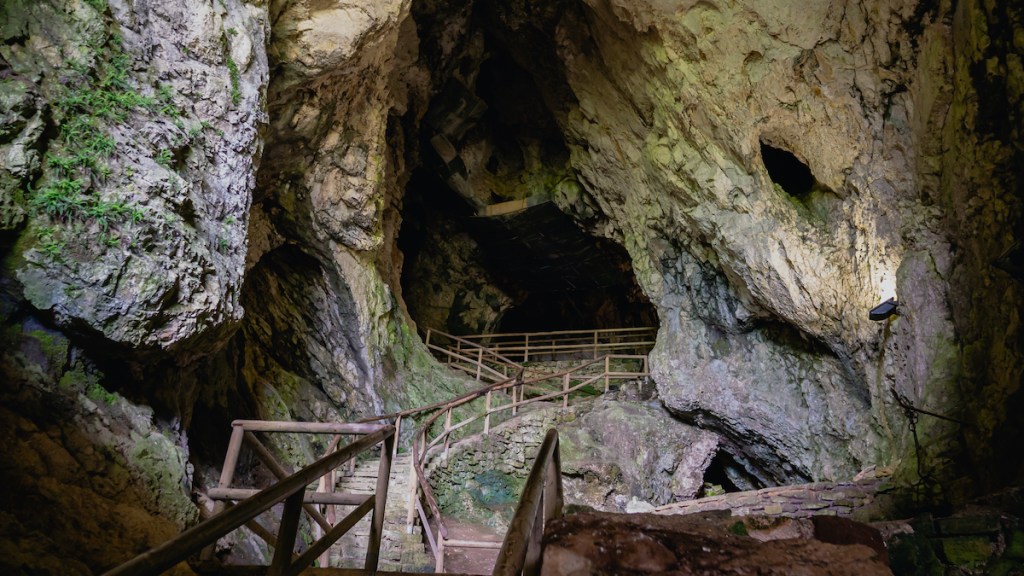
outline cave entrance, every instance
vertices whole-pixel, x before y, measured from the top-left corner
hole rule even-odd
[[[533,332],[651,326],[657,326],[657,312],[638,286],[626,251],[614,242],[586,234],[550,201],[498,217],[481,217],[430,170],[419,169],[406,190],[399,246],[404,255],[402,290],[411,318],[422,328],[435,328],[458,335],[500,332]]]
[[[421,329],[433,328],[459,335],[501,332],[524,332],[657,326],[657,313],[637,284],[628,253],[615,242],[587,233],[597,216],[592,206],[583,206],[585,195],[569,162],[569,155],[557,122],[533,75],[499,46],[490,45],[479,61],[464,65],[441,87],[419,127],[420,163],[406,187],[398,245],[404,257],[401,281],[404,300],[411,316]]]

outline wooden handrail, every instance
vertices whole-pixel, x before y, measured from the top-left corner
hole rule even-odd
[[[435,334],[456,344],[437,351],[439,356],[460,352],[463,347],[484,347],[503,363],[511,362],[507,356],[512,355],[519,357],[525,362],[533,356],[543,356],[590,353],[596,358],[603,352],[611,352],[624,350],[645,353],[655,344],[654,337],[658,329],[651,327],[610,329],[507,333],[456,336],[434,329],[427,329],[424,340],[432,350],[437,350],[437,344],[430,341]]]
[[[235,430],[263,430],[301,432],[316,428],[323,429],[322,434],[332,432],[365,434],[363,437],[335,452],[330,453],[269,487],[206,520],[166,542],[105,573],[105,576],[151,575],[159,573],[172,567],[279,503],[286,502],[278,539],[280,545],[276,550],[268,575],[297,573],[312,563],[315,557],[306,555],[293,562],[292,555],[298,518],[305,495],[305,487],[358,454],[384,441],[381,469],[389,468],[390,460],[385,454],[390,455],[393,447],[395,428],[389,425],[344,425],[308,423],[275,423],[265,427],[253,421],[235,421]],[[367,551],[366,570],[376,570],[378,558],[384,506],[382,498],[386,497],[389,470],[383,470],[383,479],[378,479],[376,499],[372,506],[361,506],[363,516],[371,508],[374,512],[370,546]],[[323,538],[333,537],[329,545],[345,534],[339,530]],[[233,454],[231,466],[237,461],[237,454]]]
[[[461,547],[458,541],[447,541],[447,531],[440,509],[424,472],[424,464],[432,448],[447,443],[448,437],[455,431],[481,418],[488,418],[492,414],[505,410],[514,410],[526,404],[561,398],[565,406],[569,395],[601,379],[606,381],[605,392],[608,380],[647,376],[646,367],[647,355],[607,355],[559,372],[539,376],[526,380],[517,378],[482,387],[450,401],[436,404],[431,414],[421,424],[413,442],[413,462],[417,477],[413,488],[418,492],[410,498],[410,505],[415,505],[421,492],[438,527],[437,540],[431,540],[432,550],[437,560],[436,571],[443,572],[443,555],[445,546]],[[559,389],[527,399],[523,395],[516,401],[514,393],[512,403],[496,406],[488,405],[482,413],[477,413],[454,425],[447,421],[441,432],[431,440],[427,438],[428,431],[437,423],[442,416],[447,416],[453,410],[494,392],[512,390],[542,383],[549,380],[559,382]],[[644,372],[613,372],[608,369],[612,359],[639,360],[644,368]],[[599,373],[582,375],[592,365],[600,368]],[[579,377],[581,382],[570,386],[564,386],[575,376]],[[409,517],[415,517],[416,511],[410,510]],[[424,531],[430,531],[429,525],[424,523]]]
[[[541,544],[545,524],[562,515],[563,497],[561,479],[559,445],[557,430],[552,428],[547,433],[532,467],[501,548],[492,574],[496,576],[510,576],[522,574],[538,574],[540,570]]]

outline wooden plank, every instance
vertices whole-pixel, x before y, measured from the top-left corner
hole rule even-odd
[[[316,558],[328,551],[333,544],[353,528],[374,506],[374,497],[365,497],[364,502],[344,518],[306,551],[294,561],[289,575],[300,573],[303,569],[311,565]]]
[[[268,576],[285,576],[291,564],[302,510],[302,493],[297,491],[286,499],[277,539],[279,544],[275,549],[271,565],[267,572]]]
[[[445,547],[456,548],[494,549],[500,549],[503,543],[502,541],[485,541],[463,540],[449,540],[445,539]]]
[[[330,493],[305,491],[303,501],[308,504],[335,505],[361,505],[366,495],[353,494]],[[207,493],[210,499],[224,501],[242,501],[259,494],[262,490],[237,488],[211,488]],[[332,526],[328,525],[325,529],[329,530]]]
[[[543,517],[541,508],[544,496],[544,480],[548,463],[558,449],[558,441],[557,430],[551,429],[547,433],[532,467],[521,498],[517,506],[494,568],[493,575],[498,576],[512,576],[520,574],[526,565],[528,553],[535,529],[534,524],[539,516]]]
[[[373,433],[379,429],[380,425],[360,423],[335,423],[313,422],[270,421],[236,420],[231,425],[240,426],[249,431],[301,433],[328,434],[345,434],[356,435]]]

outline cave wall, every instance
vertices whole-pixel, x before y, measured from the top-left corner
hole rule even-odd
[[[418,64],[437,77],[455,71],[473,89],[473,64],[500,55],[529,71],[563,136],[580,192],[558,203],[589,231],[616,240],[628,249],[641,286],[657,307],[662,326],[652,364],[663,402],[678,415],[716,430],[740,447],[756,475],[768,482],[847,478],[869,464],[892,469],[905,484],[928,480],[921,490],[927,498],[961,497],[1003,463],[1003,482],[1019,469],[1019,457],[996,456],[988,430],[1019,430],[1011,408],[1019,402],[1019,280],[1013,277],[1020,225],[1018,56],[1012,43],[1019,19],[1013,9],[978,4],[796,3],[753,4],[524,0],[452,10],[426,2],[413,6],[425,56]],[[809,191],[793,194],[771,179],[762,150],[782,150],[806,165],[814,181]],[[881,324],[868,320],[867,311],[892,296],[899,296],[901,315]],[[900,402],[953,419],[920,416],[913,431]],[[987,466],[961,466],[967,453]]]
[[[974,430],[1017,419],[1006,412],[1006,399],[1020,392],[1020,351],[1017,323],[1020,283],[991,265],[1012,244],[1020,225],[1019,143],[1020,103],[1016,58],[1006,40],[1021,20],[1007,9],[978,5],[813,4],[733,5],[700,2],[691,6],[593,1],[563,17],[556,37],[568,80],[581,105],[566,118],[567,131],[589,147],[574,150],[573,162],[633,257],[642,284],[659,304],[663,326],[653,361],[656,380],[668,406],[746,444],[778,452],[795,470],[772,475],[838,479],[869,463],[890,464],[905,481],[917,481],[918,464],[907,421],[893,401],[893,391],[918,407],[967,422],[962,425],[922,415],[917,432],[923,448],[921,470],[940,482],[947,498],[965,494],[1000,461],[1014,471],[1020,457],[995,454]],[[771,184],[757,154],[762,141],[790,151],[805,162],[826,191],[806,199],[790,198]],[[901,316],[882,326],[867,320],[867,309],[893,294],[900,296]],[[999,129],[978,124],[993,111],[973,102],[982,92],[1003,115]],[[991,454],[987,469],[958,465],[966,454]],[[970,190],[991,190],[991,203],[980,201]],[[990,160],[972,165],[979,153]]]
[[[58,1],[0,3],[0,92],[3,104],[0,143],[0,256],[0,315],[4,324],[0,356],[3,433],[3,571],[93,574],[168,538],[199,519],[191,494],[194,481],[188,430],[196,395],[204,381],[186,368],[224,343],[243,315],[240,299],[246,251],[246,227],[265,113],[260,104],[269,74],[265,49],[269,25],[264,8],[233,0],[206,4],[183,2],[140,3]]]

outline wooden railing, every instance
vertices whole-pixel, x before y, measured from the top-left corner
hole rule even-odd
[[[512,359],[474,341],[433,329],[428,329],[424,339],[426,346],[437,359],[443,362],[449,367],[463,371],[478,381],[501,382],[524,371],[524,366]]]
[[[557,430],[551,429],[547,433],[532,467],[522,494],[501,547],[493,572],[494,576],[532,575],[540,573],[541,553],[541,542],[545,526],[550,521],[561,516],[563,503],[559,446]]]
[[[217,502],[213,516],[169,541],[107,572],[106,576],[141,575],[157,574],[178,564],[242,525],[247,525],[274,548],[274,555],[266,574],[270,576],[286,576],[300,573],[322,555],[366,514],[373,511],[368,548],[364,566],[366,573],[374,573],[377,568],[392,455],[395,441],[395,428],[389,425],[251,421],[235,421],[218,488],[209,490],[208,496]],[[257,437],[255,432],[331,434],[335,436],[325,456],[290,475]],[[306,491],[307,486],[334,472],[339,466],[383,442],[376,492],[370,495],[337,494],[331,481],[329,491],[319,492]],[[249,445],[280,481],[267,488],[258,490],[231,487],[243,443]],[[327,532],[300,555],[295,556],[294,549],[302,510]],[[285,504],[276,536],[255,521],[258,516],[280,502]],[[335,524],[321,514],[313,504],[338,505],[356,505],[355,509]],[[341,435],[361,436],[348,445],[340,446]]]
[[[440,573],[444,571],[444,552],[447,547],[470,548],[498,548],[500,543],[477,540],[449,540],[442,514],[423,470],[429,457],[439,452],[446,459],[453,435],[482,420],[482,432],[486,434],[490,432],[492,416],[507,411],[514,415],[523,405],[561,399],[563,407],[567,407],[571,395],[589,387],[591,394],[607,392],[612,381],[637,379],[649,375],[646,355],[606,355],[561,372],[524,379],[516,377],[484,387],[447,402],[438,404],[419,413],[429,412],[414,438],[412,464],[416,477],[409,503],[407,522],[410,530],[417,517],[420,521],[436,559],[435,570]],[[615,365],[622,362],[632,362],[639,366],[637,370],[619,370]],[[459,408],[464,418],[456,423],[454,414]],[[407,417],[415,415],[415,411],[407,411],[401,415]]]
[[[443,346],[455,354],[465,354],[463,348],[467,343],[484,348],[497,355],[523,362],[589,358],[594,359],[606,354],[647,354],[655,343],[657,327],[630,328],[520,333],[486,334],[456,337],[428,328],[424,340],[429,345]],[[470,353],[477,353],[472,347]],[[441,338],[435,340],[435,334]]]

